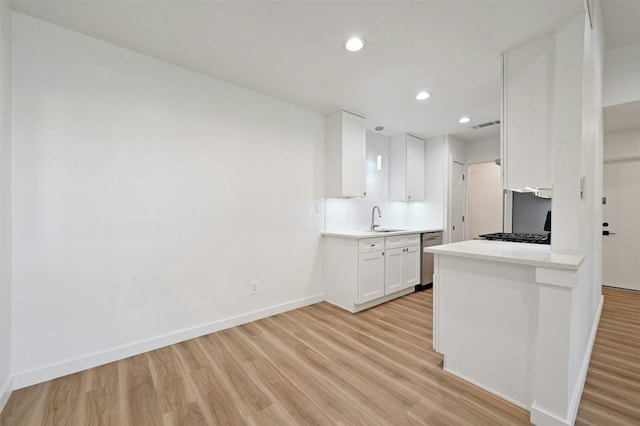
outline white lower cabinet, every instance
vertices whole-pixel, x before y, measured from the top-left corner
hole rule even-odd
[[[362,253],[359,255],[358,270],[358,303],[364,303],[376,299],[385,295],[385,262],[384,251],[381,250],[369,253]]]
[[[414,287],[420,283],[421,276],[420,263],[421,256],[420,245],[416,245],[408,246],[403,261],[403,276],[405,284],[405,287]]]
[[[388,294],[401,290],[403,287],[402,271],[403,267],[402,268],[404,249],[396,248],[394,249],[388,249],[385,254],[385,265],[384,274],[385,292]]]
[[[385,251],[385,295],[408,288],[413,287],[419,283],[420,279],[420,256],[419,249],[420,245],[419,234],[406,235],[386,238],[385,246],[388,248]]]
[[[352,312],[357,312],[411,292],[420,279],[420,233],[396,236],[358,239],[335,236],[325,236],[325,300]]]

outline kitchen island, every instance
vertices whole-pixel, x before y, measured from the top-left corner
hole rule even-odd
[[[586,289],[579,285],[584,257],[579,255],[565,255],[552,253],[549,245],[479,240],[471,240],[423,249],[435,255],[434,290],[434,349],[444,355],[444,369],[530,411],[532,423],[540,425],[572,424],[579,404],[602,305],[602,296],[594,324],[582,324],[577,319],[582,317]]]

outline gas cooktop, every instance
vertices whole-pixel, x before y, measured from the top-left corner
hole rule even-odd
[[[513,242],[519,242],[541,244],[550,244],[551,240],[550,238],[550,234],[517,233],[493,233],[491,234],[486,234],[478,236],[482,239]]]

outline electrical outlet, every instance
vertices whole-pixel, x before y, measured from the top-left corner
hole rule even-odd
[[[250,286],[250,295],[257,295],[259,292],[259,281],[257,280],[253,280],[255,281],[251,281]]]

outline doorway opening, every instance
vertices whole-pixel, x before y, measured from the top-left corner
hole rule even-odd
[[[468,181],[467,185],[468,199],[468,238],[473,239],[483,234],[502,232],[503,228],[503,192],[501,182],[501,167],[494,161],[489,162],[475,163],[469,165],[468,170]]]

